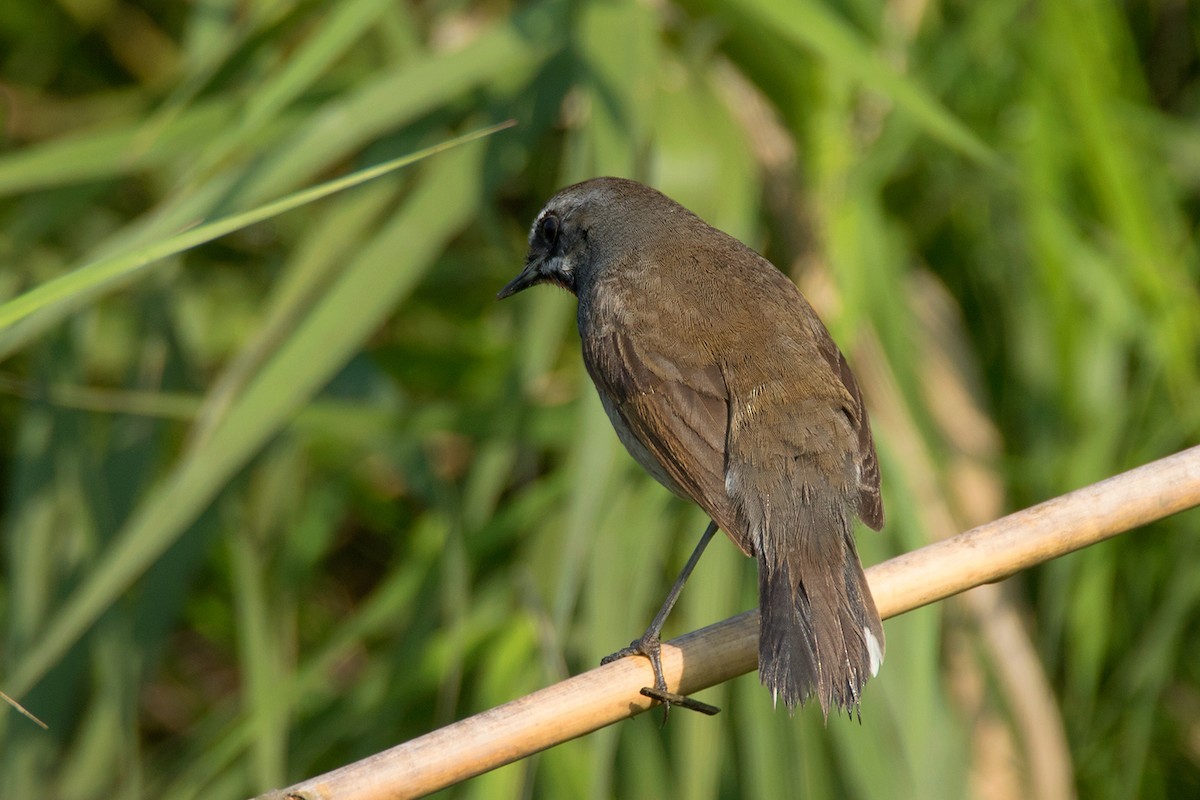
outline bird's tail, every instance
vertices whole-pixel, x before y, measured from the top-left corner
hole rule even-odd
[[[858,707],[863,684],[877,673],[884,656],[884,632],[857,554],[849,514],[836,504],[817,502],[800,506],[798,524],[788,532],[788,546],[759,548],[760,642],[759,665],[760,680],[790,711],[815,694],[827,719],[831,704],[852,714]]]

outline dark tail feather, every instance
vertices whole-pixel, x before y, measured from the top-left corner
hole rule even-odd
[[[852,713],[857,709],[863,684],[878,671],[885,650],[883,629],[856,552],[849,516],[834,509],[818,514],[817,509],[805,506],[801,516],[811,516],[790,532],[790,546],[759,553],[759,587],[761,616],[759,670],[761,682],[769,688],[776,703],[781,699],[790,711],[816,693],[826,719],[831,705]]]

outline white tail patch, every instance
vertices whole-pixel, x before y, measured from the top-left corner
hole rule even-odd
[[[877,676],[878,672],[883,660],[883,653],[879,641],[868,627],[864,627],[863,632],[869,655],[869,667],[872,677]]]

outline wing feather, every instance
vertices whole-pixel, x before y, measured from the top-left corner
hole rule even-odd
[[[681,366],[619,331],[584,340],[584,361],[599,391],[619,418],[614,424],[623,423],[636,441],[621,437],[633,456],[670,490],[700,505],[747,555],[755,554],[743,519],[729,496],[725,483],[729,413],[729,394],[719,364]]]
[[[879,466],[867,412],[860,388],[843,354],[828,334],[817,339],[822,354],[840,380],[852,399],[852,407],[846,410],[858,432],[859,480],[859,515],[865,524],[875,530],[880,530],[884,522],[884,513],[881,499]]]

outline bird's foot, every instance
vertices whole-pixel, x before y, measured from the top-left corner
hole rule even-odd
[[[600,663],[604,665],[628,656],[637,655],[644,656],[650,660],[655,676],[655,687],[644,687],[639,691],[642,695],[659,701],[663,708],[662,725],[666,723],[670,709],[674,705],[708,715],[719,714],[720,708],[668,690],[663,673],[661,661],[661,642],[658,634],[648,631],[643,637],[634,641],[627,647],[603,658]]]

